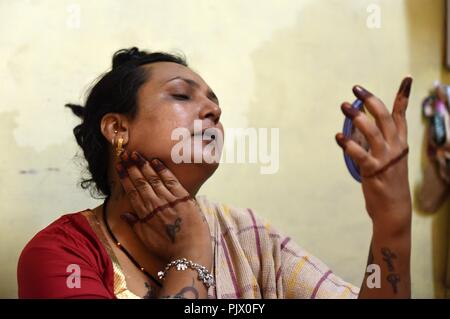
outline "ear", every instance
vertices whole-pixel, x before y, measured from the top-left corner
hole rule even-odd
[[[122,114],[114,113],[107,113],[102,117],[100,125],[101,131],[103,135],[112,146],[113,138],[116,142],[119,137],[124,138],[123,145],[127,145],[129,138],[129,121],[126,116]]]

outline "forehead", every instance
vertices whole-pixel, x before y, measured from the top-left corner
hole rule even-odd
[[[185,66],[176,63],[170,62],[157,62],[147,65],[143,66],[150,72],[149,82],[153,84],[158,84],[162,85],[173,78],[178,77],[189,79],[194,81],[204,88],[209,88],[206,82],[196,73],[189,68]]]

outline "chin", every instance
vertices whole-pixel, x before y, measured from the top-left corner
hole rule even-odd
[[[199,165],[205,166],[204,167],[204,169],[209,172],[209,176],[210,176],[216,171],[219,166],[220,163],[216,162],[210,163],[206,163],[206,162]]]
[[[174,174],[189,193],[194,196],[200,188],[214,173],[218,167],[220,163],[209,163],[203,162],[201,163],[182,163],[178,164],[172,163],[168,167]]]
[[[186,164],[190,166],[191,173],[195,174],[196,175],[200,178],[200,177],[206,181],[208,178],[212,176],[219,166],[219,163],[213,162],[215,163],[211,163],[203,162],[202,163],[198,163]]]

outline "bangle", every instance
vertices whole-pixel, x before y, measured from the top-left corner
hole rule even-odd
[[[189,268],[197,271],[198,275],[198,279],[202,281],[204,285],[208,288],[215,285],[214,277],[208,272],[207,268],[184,258],[181,259],[178,259],[171,262],[167,264],[167,265],[163,271],[159,271],[158,274],[159,279],[164,280],[165,276],[167,272],[171,267],[176,266],[177,271],[183,271]]]

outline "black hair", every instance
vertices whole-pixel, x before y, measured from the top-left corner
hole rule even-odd
[[[184,57],[163,52],[146,52],[134,47],[129,49],[122,49],[115,52],[112,59],[112,69],[103,75],[90,90],[84,106],[73,104],[65,104],[76,115],[82,119],[82,123],[76,126],[73,130],[77,143],[81,148],[87,163],[87,168],[90,174],[89,178],[82,178],[80,185],[84,189],[89,189],[91,194],[94,198],[98,195],[107,197],[112,194],[108,181],[108,151],[109,143],[103,135],[100,128],[100,121],[104,115],[111,112],[125,114],[132,120],[137,114],[137,94],[140,87],[148,80],[151,75],[143,65],[159,62],[172,62],[188,67],[187,63]]]

